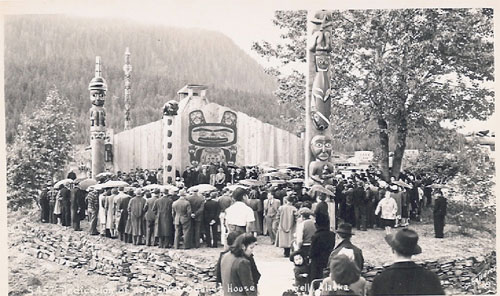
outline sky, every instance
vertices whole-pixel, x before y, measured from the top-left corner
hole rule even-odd
[[[149,23],[188,28],[200,28],[222,32],[234,41],[237,45],[258,62],[264,66],[274,65],[251,50],[252,42],[264,40],[272,42],[278,42],[281,30],[272,23],[275,9],[309,9],[314,10],[331,6],[332,2],[317,0],[308,2],[296,0],[281,1],[247,0],[203,0],[165,0],[161,1],[149,0],[86,0],[80,1],[44,0],[42,1],[8,1],[0,4],[0,11],[7,11],[12,14],[23,13],[57,13],[78,16],[116,18],[133,20],[142,23]],[[466,133],[472,131],[484,129],[494,130],[494,117],[486,122],[474,121],[466,124],[462,131]],[[455,1],[447,3],[447,7],[488,7],[491,1],[475,0],[477,1]],[[334,8],[366,8],[368,3],[345,1],[337,1]],[[371,0],[368,5],[379,8],[391,7],[395,2]],[[435,1],[419,1],[420,7],[431,7],[436,6]],[[409,5],[403,1],[397,1],[399,7]]]

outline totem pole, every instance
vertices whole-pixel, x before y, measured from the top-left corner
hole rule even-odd
[[[125,63],[123,68],[124,72],[124,89],[125,113],[124,130],[127,130],[131,128],[130,113],[131,101],[130,93],[131,85],[130,78],[130,74],[132,70],[132,67],[130,63],[130,52],[128,47],[127,46],[125,53]]]
[[[334,175],[334,168],[330,160],[332,149],[332,142],[330,134],[331,96],[329,69],[330,65],[331,39],[331,13],[324,10],[315,13],[311,21],[312,25],[312,34],[308,42],[308,57],[309,71],[306,94],[306,130],[305,153],[306,175],[306,182],[311,185],[318,184],[325,185],[330,183]]]
[[[173,184],[175,180],[176,174],[175,161],[174,156],[175,156],[173,144],[179,141],[174,141],[174,127],[175,117],[179,108],[178,101],[172,100],[164,104],[163,110],[163,184]]]
[[[92,161],[92,178],[94,178],[100,173],[104,172],[104,165],[106,128],[105,117],[106,115],[104,105],[107,88],[106,81],[101,76],[101,66],[100,57],[96,56],[95,72],[95,76],[91,81],[89,85],[90,97],[92,105],[90,112],[90,137]]]

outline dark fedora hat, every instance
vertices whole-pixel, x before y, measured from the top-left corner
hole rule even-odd
[[[343,223],[339,224],[338,228],[335,232],[335,233],[339,233],[351,235],[355,235],[354,234],[352,231],[352,225],[349,223]]]
[[[395,234],[389,234],[385,236],[386,242],[396,251],[404,255],[410,256],[413,255],[420,254],[422,251],[421,247],[418,244],[418,234],[413,230],[405,228],[400,230]]]

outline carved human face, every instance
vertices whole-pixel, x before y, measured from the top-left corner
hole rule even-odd
[[[323,161],[328,161],[331,155],[332,149],[332,141],[328,137],[321,135],[317,135],[311,140],[311,144],[310,146],[311,152],[316,160]]]

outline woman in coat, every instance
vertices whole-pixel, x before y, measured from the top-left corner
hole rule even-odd
[[[255,221],[249,223],[247,231],[251,233],[256,237],[258,233],[262,233],[262,229],[258,215],[259,209],[263,208],[260,204],[260,200],[255,196],[250,196],[250,198],[246,200],[246,204],[253,210]]]
[[[278,208],[278,228],[276,240],[276,246],[284,249],[284,257],[290,257],[290,250],[294,236],[296,226],[297,208],[292,205],[291,202],[290,197],[286,197],[284,200],[284,204]]]
[[[128,206],[128,210],[130,219],[130,224],[133,244],[137,246],[140,241],[140,237],[144,235],[143,226],[144,207],[146,203],[146,201],[140,193],[131,199]]]
[[[335,233],[329,230],[329,224],[328,217],[323,217],[325,216],[321,215],[316,218],[316,227],[317,229],[311,240],[310,257],[311,262],[310,265],[310,280],[320,279],[324,277],[323,275],[323,271],[327,266],[328,260],[331,253],[335,245]],[[313,288],[317,289],[317,286]]]
[[[238,295],[257,296],[257,285],[255,279],[255,275],[258,275],[258,271],[256,270],[256,266],[252,266],[251,259],[252,261],[253,250],[256,244],[257,240],[251,233],[246,233],[237,237],[229,252],[224,255],[221,261],[221,272],[223,295],[228,296]]]

